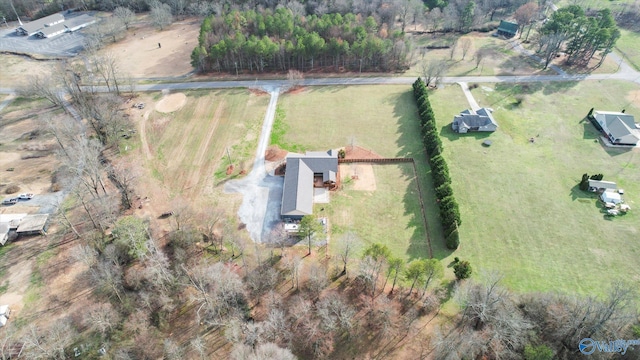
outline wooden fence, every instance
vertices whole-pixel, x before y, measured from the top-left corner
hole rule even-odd
[[[429,232],[428,221],[427,223],[425,207],[420,182],[418,176],[416,164],[414,159],[408,157],[406,158],[389,158],[367,159],[349,159],[339,158],[338,161],[340,163],[364,163],[383,164],[406,163],[411,163],[413,168],[415,178],[418,190],[418,194],[421,211],[421,213],[425,228],[426,240],[428,247],[429,254],[430,258],[433,258],[433,252]]]

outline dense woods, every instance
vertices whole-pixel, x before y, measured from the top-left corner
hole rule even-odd
[[[343,16],[339,13],[307,16],[294,15],[291,11],[285,8],[279,8],[274,13],[270,10],[256,11],[234,11],[224,15],[211,15],[205,18],[202,24],[199,37],[199,46],[195,48],[192,54],[192,65],[199,70],[207,71],[211,70],[233,72],[249,70],[253,72],[274,71],[294,69],[304,71],[327,66],[335,70],[344,69],[355,71],[385,71],[401,69],[407,66],[407,55],[410,50],[404,39],[403,33],[399,31],[390,32],[385,24],[381,24],[372,16],[365,17],[348,13]]]

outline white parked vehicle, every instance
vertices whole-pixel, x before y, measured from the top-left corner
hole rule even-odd
[[[19,200],[29,200],[33,198],[34,194],[32,193],[27,193],[23,194],[20,194],[18,197]]]

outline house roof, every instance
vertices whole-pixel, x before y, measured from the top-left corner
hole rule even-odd
[[[38,32],[38,34],[42,34],[43,36],[48,37],[54,34],[58,34],[58,33],[66,31],[67,27],[64,23],[61,23],[46,27],[45,27],[41,29]]]
[[[9,228],[8,224],[6,223],[0,223],[0,245],[5,245],[6,242],[8,238]]]
[[[498,28],[498,31],[501,31],[513,34],[516,34],[518,30],[518,24],[516,23],[503,20],[502,19]]]
[[[287,156],[286,161],[286,168],[283,191],[283,195],[281,211],[281,215],[310,215],[313,211],[313,190],[314,174],[322,174],[323,182],[331,181],[335,182],[338,168],[338,163],[337,154],[331,150],[327,152],[308,152],[304,155],[294,154]]]
[[[27,215],[26,213],[19,213],[15,214],[12,213],[8,214],[0,214],[0,224],[7,224],[9,227],[9,229],[16,229],[20,223]]]
[[[601,196],[602,200],[606,202],[609,202],[618,203],[622,201],[621,195],[619,193],[612,191],[608,190],[604,192],[603,192]]]
[[[87,14],[83,14],[78,16],[67,18],[65,22],[65,26],[72,31],[74,31],[91,24],[95,23],[97,20],[96,18]]]
[[[589,178],[588,183],[589,187],[591,187],[599,189],[617,189],[617,184],[614,182],[606,181],[602,181],[590,179]]]
[[[640,131],[636,128],[635,120],[633,115],[620,112],[600,111],[594,111],[593,115],[602,128],[607,132],[611,134],[614,138],[623,140],[621,142],[637,143],[640,139]]]
[[[24,218],[23,218],[18,227],[16,231],[18,234],[23,233],[40,232],[44,230],[49,214],[36,214],[34,215],[28,215]]]
[[[34,33],[43,28],[52,24],[55,24],[65,20],[64,16],[62,14],[56,13],[30,22],[22,25],[18,28],[30,34]]]
[[[491,124],[495,125],[497,127],[498,125],[492,115],[492,110],[487,108],[481,108],[476,111],[470,110],[468,109],[461,112],[460,115],[456,115],[454,118],[454,122],[459,126],[471,128],[472,127],[482,127]]]

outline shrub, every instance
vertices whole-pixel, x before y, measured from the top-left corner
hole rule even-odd
[[[472,268],[469,262],[467,261],[460,261],[454,265],[454,273],[457,279],[460,280],[465,279],[470,277],[472,273]]]
[[[554,358],[554,351],[546,345],[542,345],[534,346],[527,344],[524,349],[524,360],[550,360]]]
[[[344,159],[346,155],[346,153],[344,149],[340,149],[338,152],[338,157],[342,159]]]
[[[588,174],[586,173],[584,174],[583,174],[581,182],[580,181],[579,186],[580,190],[587,191],[589,188],[588,182],[589,178]]]
[[[442,199],[446,197],[451,196],[453,195],[453,191],[451,186],[450,183],[445,183],[435,188],[436,197],[439,199]]]
[[[459,262],[460,261],[459,257],[454,257],[454,264]]]
[[[8,194],[12,194],[17,192],[20,191],[20,187],[19,186],[14,184],[10,184],[5,190],[5,193]]]
[[[446,238],[446,245],[448,249],[454,250],[458,248],[460,243],[459,238],[459,233],[457,229],[456,229],[450,233]],[[459,263],[459,258],[456,257],[454,260],[454,263]]]
[[[604,174],[595,174],[593,175],[592,175],[588,178],[590,179],[598,181],[602,180],[604,176],[602,175]]]

